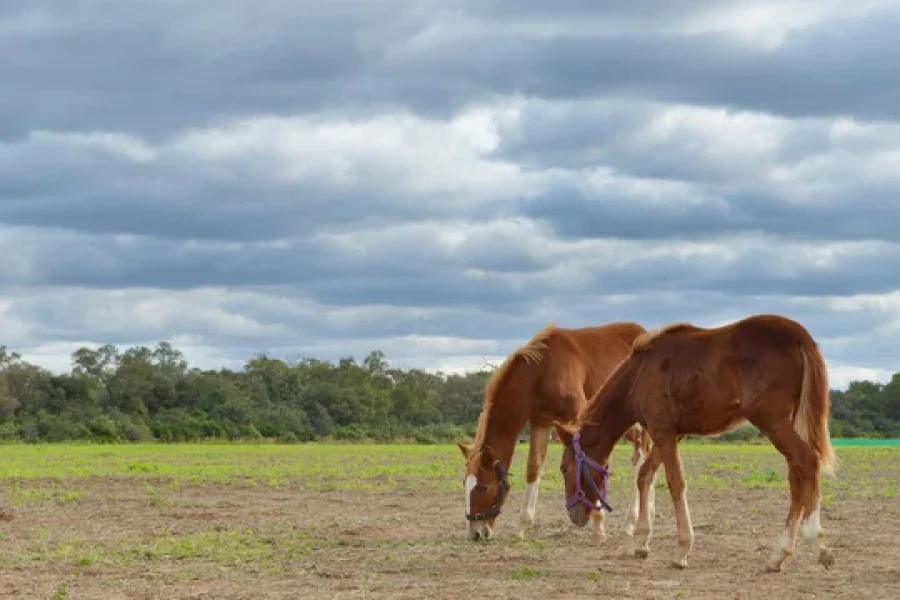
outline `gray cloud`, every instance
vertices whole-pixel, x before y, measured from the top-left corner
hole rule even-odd
[[[525,212],[533,217],[547,221],[563,236],[574,238],[602,238],[615,236],[630,239],[688,239],[723,235],[728,233],[764,232],[796,240],[879,240],[893,242],[900,240],[900,233],[893,225],[900,217],[900,206],[884,188],[870,191],[861,186],[840,197],[802,204],[781,197],[771,189],[757,193],[717,194],[700,190],[700,201],[687,190],[666,194],[666,202],[646,202],[624,192],[600,193],[586,193],[583,189],[564,187],[549,191],[527,203]]]
[[[771,237],[720,237],[707,240],[705,245],[630,242],[604,243],[591,247],[559,241],[530,227],[517,228],[462,226],[448,237],[460,237],[452,245],[440,240],[441,230],[437,225],[422,225],[269,243],[202,243],[142,238],[96,237],[44,232],[38,241],[28,229],[10,238],[8,256],[18,250],[13,267],[0,274],[0,283],[11,286],[72,286],[105,289],[130,288],[189,289],[206,286],[298,287],[307,298],[328,305],[379,304],[401,306],[500,306],[513,311],[558,294],[560,289],[605,294],[633,294],[669,291],[816,296],[836,296],[853,289],[855,293],[887,293],[897,288],[900,281],[900,245],[874,242],[837,245],[788,244]]]
[[[156,136],[182,128],[215,124],[223,119],[262,113],[282,114],[324,108],[344,96],[349,104],[365,105],[367,99],[353,96],[373,74],[370,66],[397,36],[407,35],[421,27],[423,7],[404,0],[388,0],[375,3],[344,0],[325,3],[286,3],[279,0],[265,0],[222,7],[221,2],[202,0],[188,4],[171,0],[139,0],[126,4],[95,0],[67,4],[46,0],[9,7],[0,16],[0,27],[8,33],[0,38],[0,52],[11,59],[3,62],[0,73],[9,90],[0,101],[0,132],[11,138],[23,136],[30,128],[64,130],[126,129]]]
[[[536,39],[501,33],[486,27],[480,37],[459,40],[458,45],[436,49],[432,54],[420,55],[409,61],[423,71],[439,72],[442,68],[458,71],[464,63],[485,90],[504,93],[521,92],[554,99],[602,94],[635,95],[665,101],[729,106],[789,116],[848,116],[878,118],[897,116],[899,87],[888,83],[890,67],[882,57],[896,51],[897,40],[895,32],[900,12],[890,9],[840,23],[840,27],[823,27],[791,34],[776,50],[755,48],[718,33],[693,35],[625,32],[606,35],[575,34]],[[488,44],[497,50],[491,53],[480,52]]]
[[[842,369],[894,369],[889,351],[900,315],[898,136],[900,85],[884,58],[896,53],[899,10],[829,2],[769,14],[754,33],[749,16],[737,25],[729,10],[757,10],[745,2],[562,2],[434,2],[345,0],[322,4],[264,0],[225,7],[213,1],[72,2],[8,2],[0,8],[0,76],[6,85],[0,106],[0,332],[8,345],[57,362],[78,343],[177,341],[206,362],[234,362],[260,350],[334,358],[380,347],[406,365],[473,364],[486,356],[504,355],[550,320],[570,327],[627,319],[653,326],[680,319],[710,325],[757,312],[778,312],[798,318],[821,340],[830,361]],[[786,30],[781,43],[762,43],[753,36],[774,34]]]
[[[446,114],[498,94],[521,93],[555,99],[603,94],[649,97],[664,101],[733,106],[791,116],[894,117],[900,105],[900,86],[886,57],[897,53],[897,10],[887,10],[839,20],[840,28],[827,26],[792,32],[776,50],[756,48],[719,33],[691,34],[653,29],[678,17],[681,21],[712,2],[654,3],[658,10],[624,8],[617,3],[599,3],[590,10],[581,1],[550,12],[536,3],[466,3],[449,11],[439,3],[398,0],[371,2],[288,3],[271,0],[222,8],[218,2],[128,2],[128,6],[97,0],[75,3],[39,2],[7,7],[1,22],[0,52],[11,58],[0,65],[0,75],[9,90],[0,101],[0,134],[9,139],[21,138],[30,130],[131,130],[154,138],[190,126],[203,126],[255,114],[290,114],[343,107],[369,111],[404,105],[424,114]],[[573,27],[586,18],[602,31],[601,35]],[[555,23],[557,34],[535,36],[525,25],[552,30]]]
[[[29,334],[34,343],[79,343],[102,335],[104,341],[126,345],[168,339],[187,347],[214,348],[221,361],[244,360],[260,351],[294,359],[305,356],[333,359],[380,349],[389,351],[389,358],[414,364],[428,358],[465,355],[481,362],[508,353],[549,322],[575,327],[619,320],[636,320],[649,328],[677,319],[712,326],[760,312],[775,312],[800,320],[820,342],[831,364],[876,367],[888,360],[894,329],[889,327],[889,316],[869,311],[834,311],[825,302],[772,296],[677,292],[610,297],[583,295],[545,298],[543,306],[515,312],[491,311],[491,304],[465,308],[428,307],[413,311],[403,308],[368,306],[336,308],[300,301],[291,292],[271,293],[219,290],[172,292],[137,290],[128,293],[69,290],[25,295],[13,303],[9,316],[41,325]],[[868,341],[864,350],[846,341],[861,337]]]

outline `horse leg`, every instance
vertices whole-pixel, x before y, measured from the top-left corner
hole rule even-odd
[[[655,515],[655,480],[658,469],[662,462],[662,454],[658,447],[654,445],[638,470],[636,481],[637,492],[636,497],[636,507],[631,510],[637,512],[634,533],[634,555],[639,558],[647,558],[649,554],[649,543],[652,533],[652,525]]]
[[[640,469],[648,457],[641,455],[635,459],[633,456],[634,497],[628,516],[626,527],[626,535],[632,536],[634,533],[639,514],[640,500],[640,488],[639,477]]]
[[[632,469],[634,473],[634,501],[631,505],[631,510],[628,514],[628,521],[624,531],[628,535],[634,535],[641,504],[641,485],[640,481],[641,467],[649,460],[651,456],[655,456],[657,461],[649,482],[649,498],[648,503],[650,519],[652,523],[656,507],[656,490],[653,485],[656,478],[656,470],[659,466],[659,453],[653,455],[653,448],[649,447],[640,439],[635,442],[634,451],[631,456]],[[642,436],[647,435],[643,432]]]
[[[673,565],[680,568],[687,568],[687,558],[692,549],[694,537],[689,507],[687,501],[683,465],[677,445],[679,440],[677,436],[664,436],[660,438],[654,434],[654,444],[653,451],[660,451],[662,461],[665,465],[667,482],[673,504],[677,533],[678,547],[673,558]]]
[[[835,561],[833,553],[826,545],[824,532],[821,526],[820,519],[821,497],[819,491],[815,490],[808,496],[809,500],[804,506],[804,518],[802,528],[802,533],[803,537],[810,540],[814,539],[817,540],[819,551],[819,563],[827,569],[833,566]]]
[[[774,425],[754,423],[770,440],[786,459],[789,471],[788,475],[790,487],[790,504],[783,531],[775,548],[767,564],[767,569],[774,572],[781,571],[784,563],[794,553],[801,516],[806,514],[808,530],[821,539],[820,546],[820,561],[824,564],[829,556],[834,563],[830,552],[824,545],[824,539],[819,522],[817,492],[816,488],[819,465],[819,459],[815,452],[795,431],[790,420],[783,420]],[[815,502],[815,505],[804,506],[805,502]]]
[[[532,425],[530,432],[530,439],[526,478],[527,483],[524,502],[520,517],[520,529],[519,536],[523,538],[534,523],[541,479],[549,441],[550,427],[539,427]]]
[[[595,508],[591,512],[591,517],[594,527],[594,534],[595,540],[598,544],[603,543],[607,540],[607,536],[605,528],[605,516],[606,512],[601,503],[598,500],[595,504]]]
[[[642,433],[639,428],[640,426],[636,424],[631,431],[634,436],[632,440],[633,450],[631,460],[633,467],[633,473],[635,488],[635,496],[628,517],[626,527],[626,534],[630,536],[633,535],[639,512],[639,503],[640,489],[638,481],[638,476],[642,465],[647,457],[642,451],[641,445],[642,441]]]
[[[594,507],[591,511],[591,517],[594,528],[594,539],[597,544],[603,544],[607,539],[606,529],[605,527],[606,511],[601,502],[597,500]]]

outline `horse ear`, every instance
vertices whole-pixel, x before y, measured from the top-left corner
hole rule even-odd
[[[496,458],[493,450],[489,445],[483,446],[481,458],[482,466],[487,469],[493,468],[495,463],[497,459]]]
[[[457,445],[464,457],[464,458],[468,459],[469,456],[471,451],[471,446],[466,445],[461,442],[457,442]]]

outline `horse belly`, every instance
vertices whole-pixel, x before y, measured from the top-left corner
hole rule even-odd
[[[680,433],[698,435],[715,435],[729,431],[739,426],[746,420],[740,411],[740,401],[736,400],[732,405],[723,406],[723,404],[699,403],[680,415],[678,426]]]

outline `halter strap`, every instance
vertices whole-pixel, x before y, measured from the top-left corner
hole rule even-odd
[[[501,507],[510,488],[508,477],[508,471],[501,466],[499,459],[494,465],[497,476],[498,484],[498,491],[493,504],[489,509],[480,513],[472,514],[466,513],[466,519],[470,521],[480,521],[489,519],[498,516],[501,511]]]
[[[566,504],[566,508],[571,508],[579,502],[591,509],[597,508],[586,497],[582,487],[582,477],[584,477],[599,501],[607,511],[612,512],[611,506],[607,503],[606,496],[608,485],[609,469],[587,456],[580,445],[580,432],[576,432],[573,437],[572,447],[575,452],[576,470],[577,474],[576,483],[576,491],[573,497],[569,498]],[[602,491],[591,475],[591,469],[599,472],[602,476]]]

